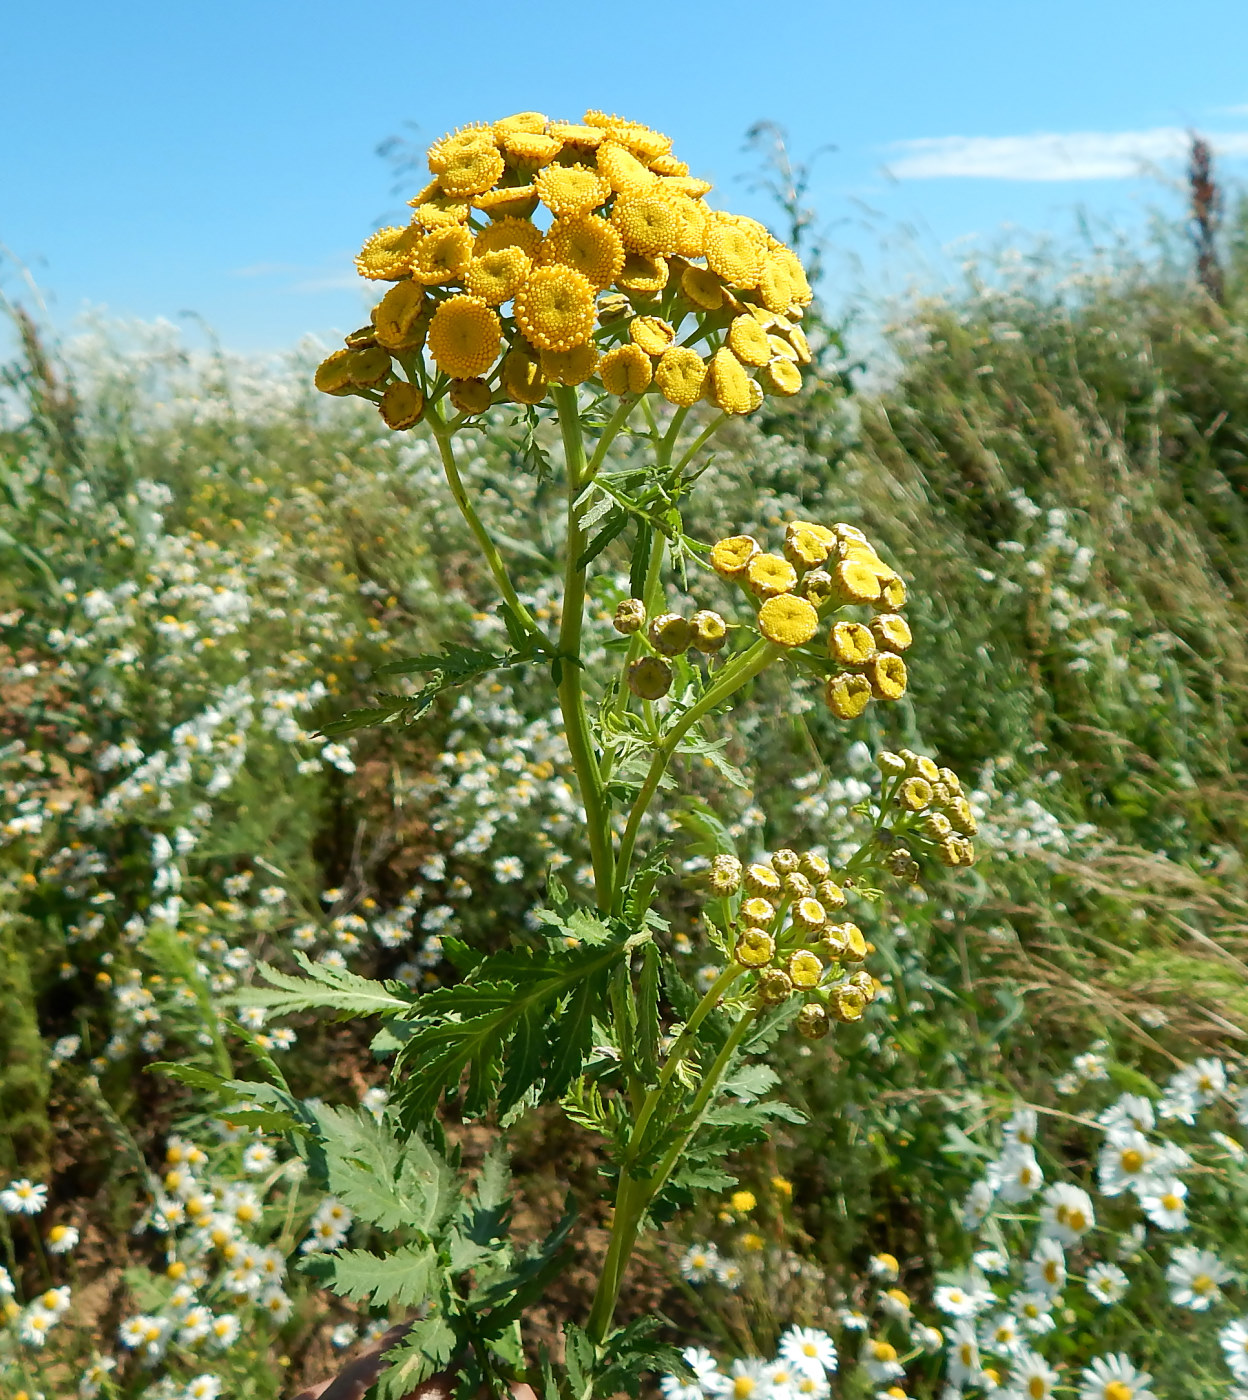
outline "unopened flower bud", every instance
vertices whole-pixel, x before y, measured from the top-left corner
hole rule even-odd
[[[806,932],[814,932],[822,929],[827,921],[827,913],[822,903],[812,897],[798,899],[793,909],[793,923]]]
[[[831,574],[822,569],[815,569],[805,575],[800,582],[798,589],[799,594],[817,608],[822,607],[835,593],[835,584]]]
[[[887,750],[882,750],[876,756],[876,764],[885,776],[898,776],[907,771],[907,761],[900,755]]]
[[[598,303],[597,312],[599,323],[605,325],[617,320],[632,312],[632,307],[627,297],[618,293],[612,293],[602,297]]]
[[[810,880],[799,871],[795,870],[784,876],[782,883],[785,895],[790,899],[799,900],[807,897],[813,894],[813,886]]]
[[[661,658],[653,656],[644,656],[633,662],[628,668],[628,682],[630,690],[639,697],[646,700],[656,700],[667,694],[672,685],[673,675],[671,665]]]
[[[956,773],[947,767],[940,767],[939,772],[940,780],[952,795],[962,795],[963,790],[961,782]]]
[[[901,756],[906,763],[908,771],[924,778],[930,783],[934,784],[940,781],[940,774],[939,769],[932,759],[908,749],[901,750]]]
[[[898,795],[902,806],[912,812],[918,812],[929,806],[933,799],[933,788],[925,779],[916,776],[906,779],[902,784]]]
[[[409,429],[417,424],[423,415],[424,407],[424,396],[416,386],[406,381],[396,381],[389,384],[384,391],[378,407],[381,417],[387,426],[397,431]]]
[[[860,963],[867,955],[866,939],[858,925],[848,921],[838,925],[830,925],[825,929],[822,941],[822,945],[831,957],[843,962]]]
[[[787,848],[782,848],[773,853],[770,862],[773,869],[780,875],[786,875],[798,869],[800,862],[800,858],[796,852]]]
[[[908,622],[900,614],[886,613],[875,617],[870,624],[870,628],[879,649],[898,653],[907,650],[912,643],[912,634]]]
[[[829,1016],[823,1006],[816,1002],[811,1002],[802,1007],[796,1019],[796,1029],[803,1038],[814,1040],[826,1036],[830,1028]]]
[[[479,415],[488,409],[492,402],[492,392],[488,382],[479,378],[468,378],[452,380],[448,396],[453,407],[459,412],[469,416]]]
[[[630,635],[640,631],[645,624],[646,610],[644,601],[634,598],[626,598],[619,603],[612,621],[613,628],[622,635]]]
[[[765,898],[761,896],[753,896],[743,901],[739,911],[739,916],[742,922],[748,926],[766,928],[773,922],[775,915],[775,910],[772,904]]]
[[[834,1018],[844,1023],[852,1023],[861,1019],[867,1006],[867,1000],[860,989],[847,983],[834,988],[829,998],[829,1011]]]
[[[933,812],[925,818],[921,828],[924,835],[929,839],[935,841],[940,841],[952,834],[953,828],[948,818],[941,812]]]
[[[806,950],[800,950],[793,953],[788,961],[787,974],[795,987],[807,991],[817,986],[823,974],[823,965],[815,954]]]
[[[688,620],[676,614],[659,615],[651,621],[648,633],[651,642],[662,655],[673,657],[681,655],[689,648],[692,637],[692,630]]]
[[[695,613],[690,621],[692,639],[691,644],[699,652],[709,655],[718,652],[723,646],[727,637],[727,625],[725,619],[716,612],[709,610],[702,610]]]
[[[806,852],[801,857],[799,864],[799,870],[810,880],[815,883],[825,880],[830,876],[831,867],[828,861],[822,856],[814,852]]]
[[[781,883],[780,878],[771,866],[760,862],[749,865],[744,872],[745,887],[751,894],[773,899],[781,894]]]
[[[793,985],[786,972],[775,968],[767,968],[760,973],[756,987],[756,995],[761,1005],[772,1006],[781,1004],[792,994]]]
[[[738,963],[748,968],[759,968],[767,966],[775,955],[775,943],[773,937],[758,929],[749,928],[742,931],[738,938],[734,955]]]
[[[819,883],[815,890],[815,896],[829,912],[843,908],[847,901],[844,891],[838,884],[830,880],[824,880]]]
[[[956,830],[967,836],[977,834],[977,823],[969,803],[965,798],[960,796],[953,799],[946,808],[946,813],[950,821]]]
[[[713,894],[720,897],[726,897],[735,894],[740,887],[742,876],[742,864],[736,856],[729,854],[721,854],[714,857],[707,873],[707,884]]]

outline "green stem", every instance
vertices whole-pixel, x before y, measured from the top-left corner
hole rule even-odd
[[[626,397],[605,425],[588,466],[582,488],[597,475],[610,445],[625,425],[627,420],[637,403],[636,399]]]
[[[587,1326],[590,1338],[599,1346],[608,1333],[628,1262],[635,1244],[643,1217],[654,1197],[662,1188],[698,1128],[711,1098],[745,1035],[759,1014],[759,1008],[750,1008],[741,1016],[703,1080],[691,1109],[690,1126],[671,1146],[654,1174],[643,1181],[629,1178],[626,1165],[622,1170],[611,1237]]]
[[[503,597],[523,627],[537,640],[548,646],[548,640],[529,611],[520,600],[508,574],[504,561],[468,497],[454,457],[451,431],[435,405],[430,414],[430,421],[439,449],[445,476],[455,502],[477,541]]]
[[[560,676],[558,691],[565,732],[585,810],[598,905],[604,912],[610,909],[614,879],[614,863],[606,798],[585,708],[581,672],[581,642],[585,603],[586,569],[577,565],[586,544],[576,505],[588,472],[575,387],[560,386],[553,389],[563,440],[567,478],[567,524],[565,581],[558,649]]]
[[[676,466],[672,474],[674,479],[679,479],[687,465],[691,462],[702,447],[729,419],[730,415],[724,413],[710,423],[694,441],[685,452]]]
[[[760,672],[784,650],[780,647],[761,639],[750,648],[727,664],[701,698],[684,713],[656,748],[648,771],[631,809],[621,842],[616,867],[615,905],[620,903],[628,875],[640,823],[657,789],[668,764],[680,741],[692,726]]]

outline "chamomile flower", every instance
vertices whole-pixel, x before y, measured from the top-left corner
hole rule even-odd
[[[46,1185],[33,1183],[28,1179],[20,1179],[11,1182],[8,1187],[0,1191],[0,1206],[6,1213],[34,1215],[40,1213],[46,1206],[48,1190]]]
[[[972,1264],[985,1274],[996,1275],[1007,1273],[1009,1268],[1009,1259],[1002,1251],[994,1249],[987,1249],[975,1253],[972,1257]]]
[[[225,1351],[237,1340],[240,1330],[240,1322],[234,1314],[219,1314],[213,1318],[208,1329],[208,1339],[216,1350]]]
[[[1237,1380],[1243,1382],[1248,1382],[1248,1318],[1239,1318],[1226,1325],[1219,1333],[1219,1341],[1228,1366]]]
[[[1235,1275],[1212,1251],[1182,1245],[1174,1250],[1164,1276],[1171,1287],[1170,1300],[1177,1306],[1187,1307],[1194,1311],[1205,1311],[1221,1299],[1220,1285],[1231,1281]]]
[[[79,1232],[75,1227],[61,1224],[57,1224],[50,1229],[47,1236],[47,1249],[50,1254],[57,1255],[69,1253],[77,1246],[80,1237]]]
[[[994,1198],[994,1187],[986,1180],[978,1180],[972,1186],[962,1205],[961,1218],[963,1228],[969,1231],[977,1230],[987,1218],[991,1210]]]
[[[896,1257],[888,1253],[882,1253],[871,1256],[868,1262],[868,1273],[873,1279],[890,1284],[896,1282],[899,1276],[900,1266]]]
[[[1044,1204],[1041,1211],[1042,1232],[1068,1247],[1076,1244],[1095,1223],[1093,1204],[1086,1191],[1066,1183],[1052,1183],[1044,1192]]]
[[[264,1142],[256,1141],[245,1148],[242,1157],[242,1164],[245,1171],[252,1174],[262,1174],[269,1170],[275,1160],[275,1154],[273,1148]]]
[[[192,1379],[182,1393],[182,1400],[218,1400],[222,1393],[223,1383],[220,1378],[209,1373],[204,1373]]]
[[[838,1354],[834,1343],[827,1333],[817,1329],[792,1326],[783,1333],[779,1341],[778,1354],[796,1370],[820,1373],[824,1371],[834,1372],[837,1368]]]
[[[1169,1231],[1181,1231],[1188,1228],[1189,1223],[1186,1211],[1187,1186],[1175,1177],[1167,1181],[1159,1181],[1154,1191],[1141,1195],[1141,1205],[1148,1219],[1160,1228]]]
[[[734,1261],[721,1258],[715,1267],[715,1277],[719,1283],[730,1291],[736,1291],[741,1285],[744,1276],[740,1265]]]
[[[45,1344],[48,1335],[58,1320],[58,1314],[36,1302],[23,1312],[18,1327],[19,1337],[29,1346],[40,1348]]]
[[[1061,1244],[1053,1238],[1040,1238],[1031,1258],[1024,1266],[1024,1281],[1028,1290],[1054,1297],[1061,1292],[1066,1280],[1065,1256]]]
[[[892,1344],[882,1339],[866,1341],[861,1357],[861,1363],[866,1370],[871,1380],[877,1383],[887,1382],[904,1375],[904,1368],[899,1364],[897,1350]]]
[[[704,1400],[704,1393],[697,1381],[689,1381],[673,1374],[665,1374],[660,1377],[659,1384],[660,1391],[665,1400]]]
[[[1154,1106],[1151,1100],[1142,1095],[1124,1094],[1098,1116],[1097,1122],[1109,1132],[1133,1132],[1146,1133],[1152,1130],[1155,1124]]]
[[[1002,1312],[985,1321],[979,1333],[979,1344],[984,1350],[1000,1356],[1010,1356],[1024,1346],[1022,1335],[1017,1321],[1010,1313]]]
[[[1125,1294],[1129,1286],[1129,1279],[1126,1273],[1116,1265],[1107,1263],[1098,1263],[1089,1267],[1085,1276],[1085,1285],[1089,1293],[1101,1303],[1107,1305],[1118,1302]]]
[[[1006,1142],[1012,1147],[1019,1146],[1030,1149],[1034,1149],[1036,1138],[1038,1120],[1036,1110],[1026,1105],[1019,1105],[1008,1120],[1003,1125],[1002,1131]]]
[[[1018,1400],[1046,1400],[1053,1395],[1054,1389],[1060,1379],[1058,1373],[1034,1352],[1024,1350],[1017,1355],[1011,1367],[1011,1378],[1010,1395]]]
[[[722,1393],[730,1384],[728,1377],[719,1371],[718,1364],[711,1352],[704,1347],[690,1346],[683,1349],[681,1356],[695,1377],[703,1393],[710,1395]]]
[[[680,1265],[680,1272],[687,1281],[693,1283],[703,1283],[713,1280],[717,1275],[717,1270],[721,1261],[715,1245],[693,1245],[683,1256]]]
[[[1017,1203],[1027,1199],[1043,1184],[1043,1173],[1037,1162],[1033,1151],[1028,1147],[1020,1146],[1007,1151],[988,1168],[988,1182],[994,1187],[999,1198],[1006,1203]]]
[[[1139,1193],[1150,1188],[1158,1150],[1139,1132],[1131,1131],[1111,1136],[1103,1148],[1098,1161],[1098,1182],[1101,1192],[1108,1196],[1118,1196],[1130,1189]]]
[[[1019,1320],[1020,1327],[1028,1334],[1038,1336],[1053,1330],[1055,1323],[1052,1313],[1054,1298],[1047,1293],[1042,1291],[1023,1291],[1011,1296],[1010,1307]]]
[[[981,1384],[982,1369],[978,1342],[971,1322],[963,1320],[957,1323],[949,1336],[947,1353],[949,1378],[957,1386]]]
[[[732,1362],[728,1378],[728,1385],[722,1393],[730,1400],[764,1400],[768,1393],[768,1385],[765,1362],[754,1358],[738,1358]]]
[[[791,1364],[781,1357],[765,1365],[764,1374],[769,1400],[795,1400],[795,1386],[800,1374]]]
[[[1081,1373],[1079,1400],[1158,1400],[1148,1386],[1152,1379],[1151,1374],[1137,1370],[1124,1354],[1118,1353],[1094,1359]]]
[[[81,1400],[95,1400],[99,1395],[102,1387],[109,1375],[116,1367],[116,1360],[111,1357],[98,1357],[83,1371],[78,1384],[78,1394]]]

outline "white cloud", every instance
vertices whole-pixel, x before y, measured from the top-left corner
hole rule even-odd
[[[899,155],[888,163],[887,170],[897,178],[963,177],[1031,181],[1050,181],[1130,178],[1141,175],[1151,165],[1187,157],[1192,134],[1175,126],[1131,132],[1042,133],[1026,136],[994,137],[947,137],[927,138],[893,143]],[[1217,156],[1248,156],[1248,132],[1202,133]]]

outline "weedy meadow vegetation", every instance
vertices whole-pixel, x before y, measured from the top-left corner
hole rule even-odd
[[[367,327],[319,368],[281,375],[189,360],[167,339],[124,355],[102,338],[60,365],[22,316],[3,429],[0,931],[4,1053],[5,1393],[214,1398],[287,1395],[365,1336],[383,1397],[447,1369],[461,1389],[581,1397],[660,1386],[671,1400],[982,1394],[1115,1400],[1230,1395],[1248,1379],[1244,1294],[1244,833],[1245,249],[1231,230],[1220,304],[1163,264],[1054,269],[1008,263],[953,298],[914,304],[892,329],[894,375],[880,392],[853,392],[795,257],[752,222],[715,214],[657,132],[597,115],[566,125],[527,115],[437,143],[412,225],[370,238],[360,271],[390,284]]]

